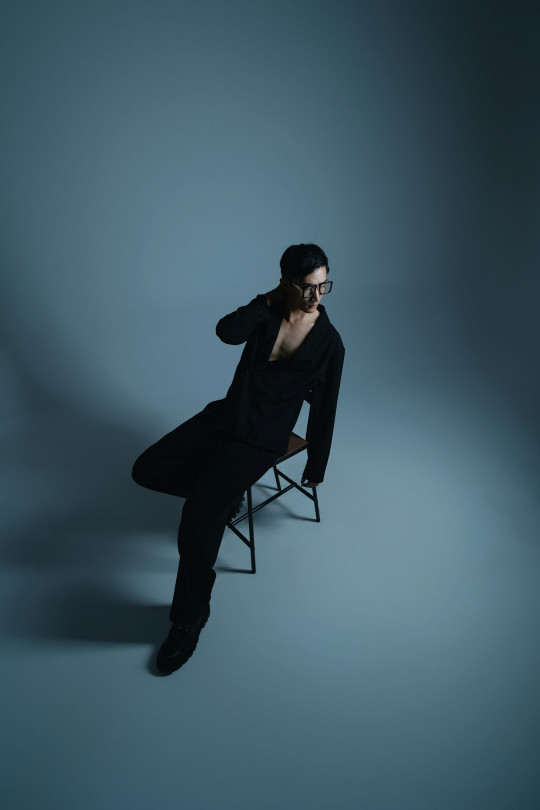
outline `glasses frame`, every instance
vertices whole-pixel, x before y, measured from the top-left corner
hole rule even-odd
[[[328,280],[319,284],[309,284],[302,287],[297,285],[291,281],[290,283],[299,290],[302,294],[303,299],[308,299],[313,297],[314,293],[314,289],[317,288],[320,296],[325,295],[330,293],[332,289],[333,284],[333,280]],[[322,292],[320,288],[323,284],[330,288]],[[312,290],[311,294],[306,295],[307,290]]]

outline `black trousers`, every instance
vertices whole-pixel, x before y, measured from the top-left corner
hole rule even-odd
[[[272,467],[278,457],[277,453],[246,444],[215,428],[209,418],[201,412],[179,426],[152,445],[139,456],[133,467],[132,475],[135,482],[147,488],[185,498],[178,535],[180,560],[170,615],[172,621],[193,622],[207,609],[216,575],[213,569],[233,501]]]

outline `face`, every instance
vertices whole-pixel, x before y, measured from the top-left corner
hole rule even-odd
[[[321,266],[303,278],[294,279],[294,283],[285,281],[288,298],[291,308],[300,309],[307,313],[314,313],[321,299],[320,293],[318,289],[314,290],[311,298],[303,298],[302,289],[307,284],[317,285],[325,281],[327,277],[327,270],[325,266]]]

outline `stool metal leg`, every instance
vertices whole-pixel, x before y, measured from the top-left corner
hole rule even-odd
[[[254,533],[253,517],[252,506],[252,490],[250,486],[247,490],[248,514],[249,534],[250,542],[251,564],[251,573],[256,574],[255,548]]]
[[[253,514],[284,494],[294,488],[298,490],[313,501],[315,510],[315,522],[321,522],[317,491],[316,487],[311,488],[310,492],[292,479],[274,464],[273,469],[276,482],[276,491],[270,497],[258,504],[253,509],[252,488],[250,487],[246,490],[247,498],[247,510],[243,515],[237,516],[228,521],[227,525],[239,538],[244,544],[250,548],[251,562],[251,569],[250,573],[255,574],[256,570],[254,527]],[[244,535],[235,525],[248,517],[249,533],[249,538]],[[282,477],[288,486],[282,486],[281,481]]]
[[[315,508],[316,522],[320,522],[320,515],[318,499],[317,493],[317,489],[315,486],[312,490],[314,503]]]

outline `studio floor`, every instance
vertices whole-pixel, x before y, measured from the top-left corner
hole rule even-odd
[[[182,502],[140,489],[128,480],[115,492],[118,470],[127,468],[128,453],[118,452],[118,466],[95,482],[92,501],[64,480],[65,498],[51,497],[56,485],[42,475],[22,482],[22,465],[12,481],[3,542],[2,588],[4,647],[1,793],[6,810],[100,810],[172,807],[188,810],[509,810],[531,810],[539,806],[539,512],[536,459],[525,428],[473,386],[452,398],[447,391],[395,396],[341,407],[327,479],[319,489],[322,523],[314,524],[309,501],[293,491],[256,515],[257,575],[228,571],[249,566],[249,551],[227,530],[220,553],[210,619],[192,659],[172,677],[159,677],[152,666],[155,653],[168,628],[167,612],[177,564],[176,527]],[[288,461],[288,472],[299,477],[304,461],[299,457]],[[257,486],[257,499],[271,490]]]

